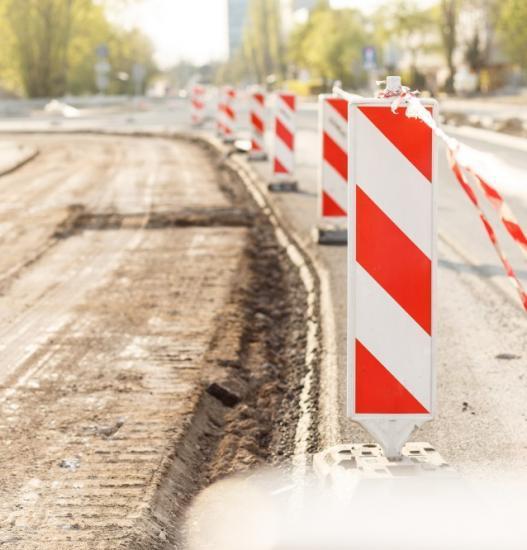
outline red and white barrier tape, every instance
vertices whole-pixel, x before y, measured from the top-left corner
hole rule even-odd
[[[482,176],[470,157],[475,157],[474,151],[470,155],[470,149],[449,136],[440,128],[429,112],[416,97],[417,92],[410,91],[407,87],[401,86],[399,90],[386,90],[379,93],[377,97],[386,98],[395,98],[391,107],[394,114],[403,102],[406,106],[406,116],[412,118],[418,118],[430,127],[435,134],[445,143],[451,168],[458,182],[478,212],[487,234],[497,253],[505,269],[507,276],[519,294],[523,307],[527,312],[527,293],[508,260],[497,238],[496,233],[488,218],[482,210],[475,192],[463,170],[472,176],[483,192],[483,194],[492,207],[496,210],[504,227],[525,256],[527,258],[527,238],[516,218],[500,193]]]

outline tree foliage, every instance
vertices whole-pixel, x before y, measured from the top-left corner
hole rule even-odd
[[[0,77],[5,87],[22,89],[29,97],[55,97],[70,93],[84,93],[96,91],[94,69],[97,45],[108,44],[110,55],[109,60],[113,70],[112,77],[119,72],[130,73],[135,62],[143,64],[149,74],[155,71],[152,46],[143,34],[136,30],[126,31],[117,27],[108,20],[103,3],[92,0],[0,0],[0,31],[3,37],[3,54],[0,58],[2,66]],[[112,78],[109,92],[126,92],[131,83]]]
[[[351,9],[330,9],[326,2],[322,2],[311,14],[307,22],[297,27],[293,33],[289,46],[289,55],[292,62],[298,69],[307,69],[313,77],[322,78],[326,83],[335,80],[341,80],[345,86],[357,86],[362,77],[361,70],[361,62],[362,48],[366,45],[368,36],[364,28],[364,20],[360,13]]]
[[[238,70],[243,72],[242,67],[248,68],[253,77],[262,82],[272,74],[280,78],[286,78],[286,63],[280,15],[280,0],[250,0],[248,6],[247,23],[244,33],[242,49],[234,60],[234,64],[239,66]]]
[[[454,59],[454,54],[457,44],[457,30],[458,12],[459,8],[458,4],[458,0],[441,0],[441,34],[445,56],[449,72],[445,87],[447,92],[452,93],[454,90],[454,76],[455,72]]]
[[[505,50],[513,61],[520,65],[525,71],[527,68],[527,2],[524,0],[502,0],[500,3],[500,9],[498,27],[502,44]]]

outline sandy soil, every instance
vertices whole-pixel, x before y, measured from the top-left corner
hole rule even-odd
[[[281,461],[290,454],[303,361],[303,296],[296,271],[291,268],[276,242],[273,231],[232,175],[219,169],[211,153],[189,142],[157,139],[89,136],[29,136],[23,140],[42,151],[35,160],[0,180],[0,274],[0,438],[0,546],[15,549],[173,548],[179,544],[181,518],[192,497],[212,480],[257,464]]]

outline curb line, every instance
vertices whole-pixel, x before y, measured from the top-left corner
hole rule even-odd
[[[274,226],[277,239],[288,254],[290,259],[298,268],[308,295],[308,343],[306,351],[306,374],[300,403],[301,417],[297,426],[295,442],[295,467],[305,471],[307,462],[308,432],[317,432],[321,448],[330,447],[340,442],[340,432],[338,390],[338,358],[333,304],[328,270],[303,243],[301,236],[284,218],[270,196],[262,179],[240,155],[228,155],[222,143],[208,136],[198,135],[189,135],[188,137],[202,141],[224,155],[225,161],[235,172],[246,186],[256,202]],[[323,391],[318,394],[318,418],[314,418],[309,409],[308,402],[317,374]],[[311,318],[318,313],[319,320]],[[316,365],[317,354],[319,364]]]

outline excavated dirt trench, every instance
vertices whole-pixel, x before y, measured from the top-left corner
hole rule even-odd
[[[59,324],[60,308],[41,307],[52,335],[40,336],[26,358],[14,352],[8,356],[21,361],[21,367],[2,381],[0,400],[4,412],[0,432],[6,444],[0,454],[0,465],[7,474],[0,489],[0,544],[8,548],[120,548],[149,549],[183,547],[182,525],[186,508],[199,491],[224,476],[265,464],[287,464],[293,450],[305,364],[306,328],[306,294],[298,272],[276,240],[274,229],[233,172],[222,167],[218,153],[202,147],[198,153],[210,163],[223,198],[218,205],[169,207],[152,203],[146,211],[136,209],[95,211],[81,202],[69,206],[44,252],[2,287],[4,298],[13,300],[41,273],[59,278],[61,258],[82,255],[82,264],[94,262],[85,278],[92,281],[84,299],[75,301],[74,283]],[[112,245],[103,255],[91,252],[85,241],[96,247],[109,241]],[[185,144],[190,152],[198,146]]]
[[[299,401],[305,370],[306,326],[305,322],[306,294],[297,269],[277,242],[273,228],[266,217],[254,203],[235,173],[220,167],[219,172],[222,191],[228,196],[232,206],[230,210],[211,213],[206,224],[231,226],[246,225],[249,229],[248,239],[236,284],[232,289],[206,357],[207,375],[202,396],[183,439],[176,447],[174,458],[156,496],[152,510],[152,518],[163,518],[169,548],[185,546],[184,520],[187,507],[202,489],[226,476],[247,471],[265,465],[289,466],[294,448],[295,431],[300,414]],[[176,212],[150,218],[146,227],[203,224],[202,212]],[[157,528],[135,537],[130,549],[165,548],[156,535]],[[309,451],[316,450],[316,434],[313,430]],[[93,219],[82,214],[78,222],[92,223]],[[219,158],[209,150],[217,163]]]

